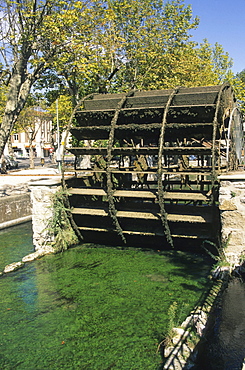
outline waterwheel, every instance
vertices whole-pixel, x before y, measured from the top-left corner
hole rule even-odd
[[[229,132],[229,122],[234,121],[234,112],[236,108],[236,101],[231,87],[227,84],[220,86],[215,86],[149,91],[138,91],[134,90],[124,94],[96,94],[84,101],[84,107],[76,115],[77,124],[70,131],[80,145],[75,146],[69,149],[76,157],[74,186],[69,189],[73,216],[75,221],[86,241],[98,241],[102,243],[135,245],[149,242],[158,247],[182,245],[192,241],[197,244],[205,239],[216,241],[219,231],[219,215],[217,207],[218,174],[222,171],[235,169],[239,159],[239,149],[234,151],[233,138]],[[236,137],[241,134],[237,128]]]

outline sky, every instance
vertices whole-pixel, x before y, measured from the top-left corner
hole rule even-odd
[[[207,38],[209,43],[213,45],[217,42],[223,46],[224,51],[229,53],[229,57],[233,59],[233,65],[232,70],[234,73],[241,72],[245,67],[245,0],[185,0],[185,5],[192,5],[193,16],[197,16],[201,19],[197,30],[192,30],[191,33],[193,36],[192,40],[201,43],[205,37]]]

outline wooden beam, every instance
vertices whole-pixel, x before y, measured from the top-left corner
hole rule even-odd
[[[175,123],[181,123],[212,122],[215,112],[216,104],[201,104],[197,105],[192,105],[170,106],[168,113],[168,122]],[[138,124],[143,123],[161,123],[164,110],[164,106],[152,106],[154,107],[125,108],[121,110],[118,118],[117,125],[132,123]],[[95,109],[93,110],[82,110],[77,112],[76,117],[78,125],[84,127],[94,125],[105,125],[110,124],[115,112],[115,109]]]
[[[210,239],[210,235],[207,231],[206,233],[202,232],[198,232],[198,230],[193,230],[193,232],[187,231],[189,230],[184,230],[183,233],[179,233],[175,232],[172,235],[173,238],[194,239]],[[121,232],[125,235],[145,236],[154,237],[164,237],[164,233],[162,232],[150,232],[140,231],[128,230],[124,230]],[[97,227],[86,227],[82,226],[77,228],[82,231],[80,232],[90,232],[95,233],[93,232],[100,233],[113,233],[117,232],[115,230],[99,228]]]
[[[187,147],[181,146],[177,147],[172,147],[165,146],[163,149],[163,154],[166,155],[211,155],[213,150],[209,147],[203,147],[199,146],[195,147]],[[113,147],[112,150],[112,154],[116,156],[119,155],[157,155],[159,150],[158,147]],[[100,155],[107,156],[107,147],[73,147],[68,150],[76,156],[81,155]]]
[[[164,192],[164,199],[186,200],[186,201],[190,200],[197,201],[208,201],[209,198],[203,193],[193,192]],[[112,196],[119,197],[145,198],[148,199],[157,199],[157,191],[153,190],[136,190],[130,189],[132,190],[115,190]],[[107,192],[103,189],[93,188],[69,188],[69,194],[74,194],[86,196],[107,196]]]
[[[200,223],[204,223],[211,222],[211,219],[206,216],[198,215],[173,214],[167,214],[167,220],[171,222],[177,222]],[[121,218],[143,219],[150,220],[160,220],[160,213],[149,212],[135,211],[117,211],[116,217]],[[98,208],[89,208],[82,207],[78,208],[72,208],[72,214],[77,214],[85,216],[91,216],[110,217],[106,209]]]

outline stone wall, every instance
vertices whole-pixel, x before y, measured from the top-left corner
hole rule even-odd
[[[0,229],[1,229],[31,220],[31,206],[30,193],[26,193],[26,194],[6,196],[0,198]]]
[[[232,265],[235,266],[240,264],[240,260],[243,255],[245,256],[245,172],[241,173],[236,173],[229,175],[229,174],[220,176],[221,184],[219,194],[219,205],[221,220],[221,232],[222,240],[226,241],[229,236],[229,239],[227,247],[225,251],[227,258]]]
[[[36,251],[46,253],[54,253],[53,242],[54,238],[52,232],[49,228],[49,222],[53,216],[52,199],[52,195],[56,192],[60,185],[60,180],[54,179],[48,180],[38,181],[34,183],[30,184],[31,195],[32,209],[32,216],[33,238],[33,243]]]

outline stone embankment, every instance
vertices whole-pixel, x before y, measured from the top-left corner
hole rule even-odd
[[[60,175],[57,169],[49,168],[37,168],[33,170],[25,170],[13,172],[7,175],[0,175],[0,229],[2,229],[32,220],[33,206],[31,199],[31,192],[30,190],[31,186],[41,180],[60,179]],[[34,260],[42,256],[48,252],[41,249],[22,258],[22,261],[14,262],[6,266],[0,275],[11,272],[23,267],[26,263]],[[38,213],[38,205],[36,208],[36,213]]]
[[[37,168],[33,170],[25,170],[12,172],[6,175],[0,175],[0,229],[2,229],[19,224],[25,222],[32,220],[32,208],[30,192],[30,184],[34,183],[38,180],[43,179],[48,179],[52,176],[57,176],[58,174],[56,169],[50,168]]]
[[[166,340],[159,345],[160,346],[164,347],[163,355],[164,363],[162,369],[170,370],[193,369],[195,368],[195,363],[198,353],[198,347],[203,340],[205,340],[208,319],[216,298],[221,294],[222,288],[227,280],[228,276],[227,273],[223,280],[214,280],[213,285],[202,305],[195,308],[179,327],[172,328],[171,334],[170,338],[167,338],[167,346],[164,345]]]
[[[30,221],[31,219],[31,204],[29,187],[27,183],[20,183],[17,181],[16,183],[11,179],[10,183],[6,183],[6,179],[10,177],[8,176],[1,175],[0,180],[0,229],[2,229],[25,222]]]
[[[238,173],[227,174],[220,176],[219,203],[221,222],[221,235],[225,249],[226,257],[232,269],[240,265],[245,259],[245,171]]]

